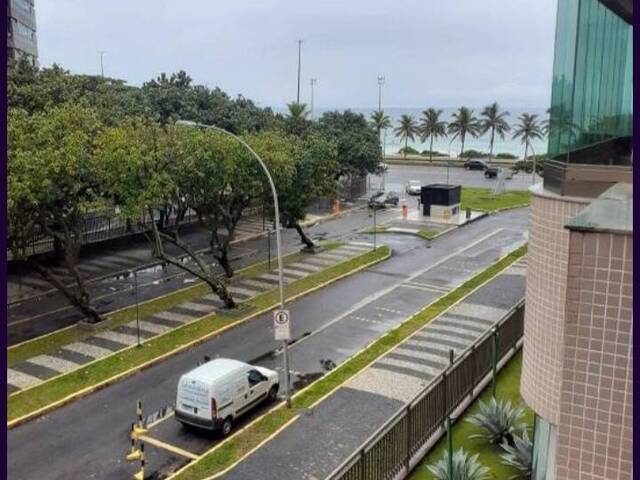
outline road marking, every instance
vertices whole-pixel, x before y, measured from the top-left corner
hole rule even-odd
[[[185,323],[193,319],[194,317],[187,315],[169,311],[162,311],[164,312],[159,312],[152,315],[152,317],[156,317],[161,319],[173,321],[177,321],[183,323]]]
[[[192,460],[199,458],[200,456],[175,446],[149,436],[144,435],[137,437],[142,441],[146,443],[150,444],[158,448],[163,449],[170,452]]]
[[[450,254],[434,264],[419,271],[413,274],[406,279],[402,280],[397,283],[375,293],[354,304],[351,308],[342,314],[336,317],[320,328],[314,331],[310,334],[298,340],[292,347],[297,346],[334,325],[358,310],[370,304],[374,301],[393,291],[407,281],[411,281],[428,271],[439,266],[454,257],[474,247],[478,244],[505,230],[504,228],[499,228],[482,237],[468,245]],[[484,269],[480,269],[477,273],[484,271]],[[281,354],[279,352],[276,356]]]
[[[71,344],[61,347],[61,349],[79,353],[94,358],[99,358],[107,356],[113,353],[111,350],[94,345],[82,342],[76,342]]]
[[[32,386],[37,384],[42,383],[43,380],[31,375],[15,370],[11,368],[7,368],[7,383],[21,389],[25,389]]]
[[[178,307],[193,311],[202,312],[213,312],[214,308],[209,304],[196,303],[198,301],[191,301],[176,305],[179,306]]]
[[[27,362],[54,370],[60,373],[62,373],[78,368],[80,365],[74,362],[68,360],[53,356],[49,355],[40,355],[28,359]]]

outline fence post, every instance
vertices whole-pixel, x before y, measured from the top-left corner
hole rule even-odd
[[[362,466],[361,471],[361,480],[368,480],[367,473],[367,464],[365,454],[365,447],[363,447],[361,451],[361,462]]]
[[[496,390],[497,384],[496,386],[497,378],[496,380],[497,372],[497,358],[498,354],[497,349],[497,330],[494,326],[492,329],[492,395],[495,399],[496,395]]]
[[[453,442],[451,428],[451,417],[447,415],[447,437],[448,459],[448,479],[453,480]]]
[[[411,437],[411,427],[412,423],[411,418],[412,414],[412,410],[410,405],[407,406],[407,411],[405,419],[406,425],[406,455],[405,464],[407,473],[409,473],[410,465],[412,440]]]
[[[472,383],[469,395],[473,398],[474,390],[476,385],[477,379],[477,374],[476,369],[477,371],[476,362],[477,364],[476,353],[476,349],[475,344],[472,344],[471,347],[472,367]]]

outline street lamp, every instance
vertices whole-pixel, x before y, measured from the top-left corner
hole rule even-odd
[[[189,127],[195,127],[214,130],[231,137],[244,146],[258,162],[263,170],[268,180],[273,198],[274,203],[274,207],[277,259],[278,268],[280,308],[284,310],[285,305],[284,296],[283,267],[281,245],[281,226],[280,222],[278,198],[274,182],[270,173],[266,165],[260,157],[243,139],[224,129],[213,125],[206,125],[191,121],[182,120],[178,120],[176,124]],[[288,347],[287,340],[282,340],[283,355],[284,361],[284,379],[285,395],[287,407],[291,406],[289,374],[289,368]]]
[[[317,79],[315,78],[311,78],[310,80],[311,94],[311,120],[315,119],[314,118],[314,87],[317,83]]]

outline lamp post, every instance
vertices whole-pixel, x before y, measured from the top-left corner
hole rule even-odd
[[[381,98],[382,86],[385,82],[385,77],[383,76],[378,76],[377,79],[379,87],[378,98],[378,111],[381,111]]]
[[[279,292],[280,308],[284,309],[285,305],[284,296],[283,267],[281,245],[281,226],[280,222],[278,198],[274,182],[270,173],[266,165],[257,153],[241,138],[226,130],[214,125],[206,125],[191,121],[179,120],[176,124],[191,127],[196,127],[215,130],[236,140],[246,148],[260,165],[268,179],[274,203],[274,218],[276,238],[276,245],[279,283]],[[282,340],[283,355],[284,363],[284,379],[285,395],[287,407],[291,406],[290,386],[289,377],[289,366],[288,347],[287,340]]]
[[[315,119],[314,118],[314,87],[317,83],[317,79],[315,78],[311,78],[310,80],[311,94],[311,120]]]

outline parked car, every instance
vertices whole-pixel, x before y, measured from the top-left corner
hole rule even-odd
[[[488,167],[487,163],[482,160],[476,159],[472,160],[467,160],[464,164],[464,168],[468,170],[486,170]]]
[[[406,193],[410,195],[420,195],[421,193],[421,182],[416,180],[410,180],[406,185]]]
[[[399,197],[397,193],[393,192],[378,192],[371,197],[368,203],[370,208],[384,208],[389,205],[396,206],[396,208],[399,204]]]
[[[237,418],[266,400],[276,401],[279,385],[278,373],[269,369],[248,364],[237,360],[218,358],[207,362],[181,376],[178,384],[175,411],[175,418],[184,425],[210,430],[218,430],[224,437],[230,433]]]
[[[502,172],[502,168],[496,167],[487,167],[484,171],[484,176],[487,178],[497,178],[500,173]]]

